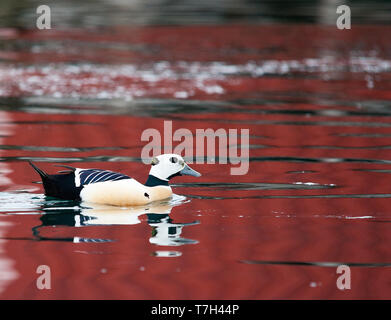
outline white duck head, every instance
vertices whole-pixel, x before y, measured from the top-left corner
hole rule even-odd
[[[176,154],[163,154],[153,158],[151,164],[152,166],[149,173],[149,177],[146,185],[156,185],[157,183],[154,178],[156,178],[161,181],[162,184],[167,184],[170,179],[176,176],[185,175],[189,175],[197,177],[201,177],[201,174],[189,167],[181,156]]]

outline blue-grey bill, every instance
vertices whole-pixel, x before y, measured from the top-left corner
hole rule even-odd
[[[183,169],[179,172],[183,175],[188,175],[196,177],[200,177],[201,175],[200,173],[196,171],[191,168],[190,168],[186,163],[184,169]]]

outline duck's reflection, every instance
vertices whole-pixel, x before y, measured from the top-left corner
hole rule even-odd
[[[167,213],[166,215],[159,214],[147,214],[148,219],[148,223],[152,228],[152,235],[149,240],[150,243],[163,246],[179,246],[185,244],[195,244],[199,242],[196,240],[188,239],[180,237],[183,227],[192,225],[200,223],[198,221],[187,223],[174,223]]]
[[[199,220],[187,223],[176,223],[170,218],[171,211],[175,205],[168,202],[130,208],[122,208],[91,204],[85,204],[63,207],[51,204],[49,202],[43,205],[42,209],[45,213],[40,218],[41,224],[32,229],[34,237],[38,240],[65,241],[77,243],[86,242],[106,242],[115,241],[115,239],[104,239],[77,237],[48,237],[42,235],[44,228],[62,226],[77,227],[111,225],[135,225],[145,221],[152,227],[151,237],[149,239],[149,243],[161,246],[180,246],[186,244],[195,244],[199,241],[181,237],[183,227],[199,224]]]

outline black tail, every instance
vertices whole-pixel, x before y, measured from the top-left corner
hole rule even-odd
[[[75,168],[70,167],[66,166],[69,170],[64,174],[54,174],[50,175],[40,169],[30,161],[28,162],[40,176],[42,180],[45,191],[45,195],[59,198],[69,200],[80,200],[80,195],[81,187],[75,187]]]
[[[33,167],[36,172],[41,176],[42,180],[45,178],[48,178],[48,174],[40,169],[33,163],[29,160],[29,164]]]

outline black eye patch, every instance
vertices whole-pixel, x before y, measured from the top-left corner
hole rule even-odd
[[[177,163],[178,161],[179,160],[175,157],[171,157],[170,160],[172,163]]]

